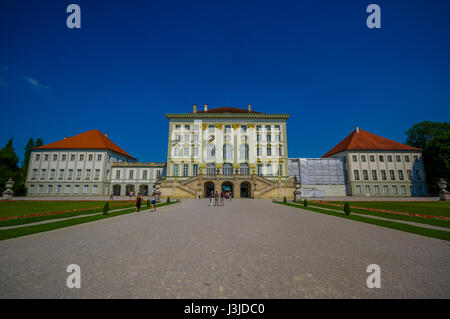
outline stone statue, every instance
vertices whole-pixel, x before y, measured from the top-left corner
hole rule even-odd
[[[2,199],[7,200],[12,200],[14,192],[12,189],[15,183],[11,177],[10,177],[6,183],[5,182],[5,186],[6,190],[2,193]]]
[[[450,193],[446,190],[447,184],[447,182],[442,178],[441,178],[438,183],[438,185],[440,189],[439,195],[440,199],[440,201],[450,201]]]

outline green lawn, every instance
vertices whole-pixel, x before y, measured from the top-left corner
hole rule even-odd
[[[421,202],[405,201],[401,202],[397,201],[384,201],[380,202],[376,201],[353,201],[348,201],[351,206],[356,206],[370,208],[382,209],[399,211],[403,212],[420,213],[429,215],[450,217],[450,202],[440,202],[436,201],[430,202]],[[342,204],[342,205],[346,202],[340,201],[330,201],[330,203]]]
[[[44,213],[67,210],[74,209],[92,209],[96,207],[103,207],[106,201],[30,201],[0,201],[0,217],[16,216],[20,216],[33,214]],[[130,204],[134,203],[130,201],[113,201],[112,205],[129,203]],[[111,207],[111,209],[119,208],[124,206],[118,206],[116,207]]]

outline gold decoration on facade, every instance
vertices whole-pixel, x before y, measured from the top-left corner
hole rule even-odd
[[[238,124],[233,124],[233,127],[235,130],[239,128],[240,125]]]
[[[254,128],[255,126],[255,124],[248,124],[249,129],[250,128]]]
[[[221,130],[223,125],[221,124],[216,124],[216,129],[217,127],[220,131]]]
[[[207,126],[207,124],[202,124],[202,130],[206,130]]]

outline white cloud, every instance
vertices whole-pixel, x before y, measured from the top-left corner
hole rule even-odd
[[[31,86],[36,92],[41,93],[44,91],[51,89],[49,88],[51,87],[47,85],[42,83],[39,80],[26,76],[24,78]]]

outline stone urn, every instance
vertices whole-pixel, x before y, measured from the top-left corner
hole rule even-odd
[[[440,201],[450,201],[450,193],[446,190],[447,184],[447,182],[442,178],[441,178],[438,183],[438,185],[440,189],[439,195],[440,199]]]
[[[12,189],[14,186],[14,182],[12,178],[9,178],[5,185],[6,190],[2,193],[2,199],[7,200],[12,200],[14,192]]]

